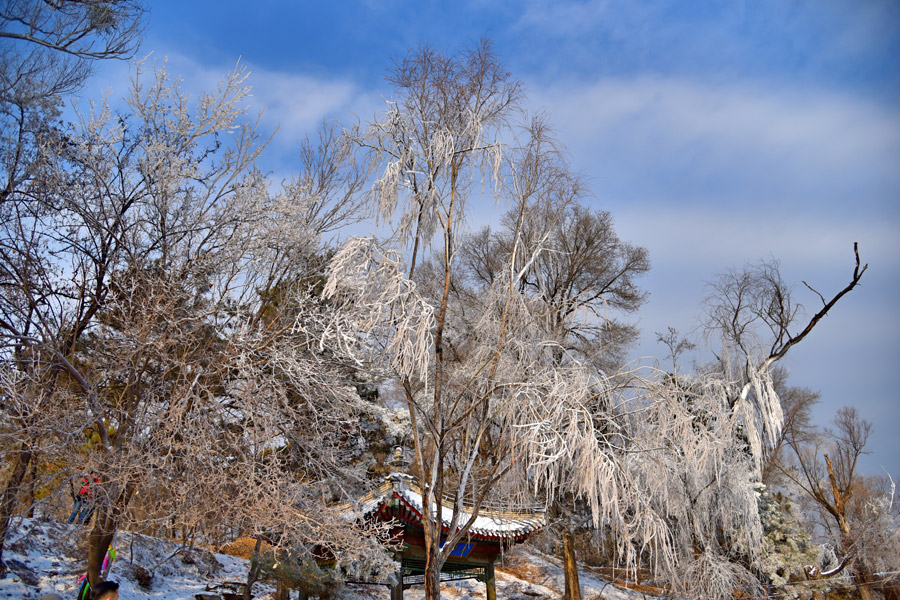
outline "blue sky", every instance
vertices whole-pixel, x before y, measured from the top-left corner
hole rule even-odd
[[[653,333],[672,325],[684,333],[694,328],[707,281],[725,270],[770,257],[780,259],[786,280],[796,283],[797,297],[814,312],[819,301],[800,284],[803,279],[828,297],[850,280],[853,242],[859,242],[863,260],[871,265],[861,287],[844,300],[788,358],[792,384],[822,391],[819,422],[826,424],[841,405],[855,405],[875,427],[864,466],[867,472],[900,475],[900,403],[895,372],[900,364],[900,63],[900,1],[664,1],[444,2],[395,0],[332,2],[153,1],[141,54],[169,60],[169,71],[182,74],[189,89],[207,89],[240,59],[252,71],[253,109],[265,109],[264,127],[280,127],[264,165],[276,178],[289,176],[296,163],[297,141],[325,119],[368,120],[391,93],[383,78],[392,61],[422,43],[453,51],[483,36],[490,37],[511,73],[527,85],[530,108],[546,110],[574,165],[590,178],[594,207],[612,211],[621,238],[649,248],[654,270],[643,280],[651,299],[636,318],[645,335],[635,354],[662,355]],[[103,66],[86,91],[86,96],[111,87],[114,96],[125,94],[127,65]]]

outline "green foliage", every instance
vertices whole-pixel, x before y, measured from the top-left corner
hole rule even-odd
[[[818,549],[812,542],[811,537],[793,513],[790,504],[783,494],[766,490],[759,497],[759,509],[764,531],[764,552],[759,567],[766,578],[772,585],[783,585],[791,580],[792,575],[799,575],[805,565],[815,563],[818,555]]]

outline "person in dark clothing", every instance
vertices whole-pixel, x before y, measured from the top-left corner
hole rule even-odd
[[[92,485],[99,482],[97,474],[92,470],[90,475],[82,478],[82,486],[76,498],[72,512],[67,523],[75,523],[82,524],[88,522],[93,512],[93,494]]]
[[[112,581],[105,581],[98,584],[93,591],[92,600],[118,600],[119,594],[118,595],[119,583]]]

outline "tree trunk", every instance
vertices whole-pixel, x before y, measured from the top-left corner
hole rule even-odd
[[[846,515],[845,497],[839,488],[830,457],[825,453],[824,458],[826,465],[834,503],[834,515],[837,521],[841,535],[842,545],[846,553],[852,548],[853,542],[850,525]],[[869,570],[855,555],[851,561],[854,572],[853,581],[857,584],[861,600],[873,600],[872,583],[872,577]]]
[[[94,525],[89,535],[88,560],[88,580],[92,589],[103,581],[103,575],[101,571],[103,562],[109,548],[114,538],[117,527],[118,521],[114,507],[101,501],[96,508]]]
[[[252,587],[259,575],[260,567],[260,554],[262,542],[262,536],[257,536],[255,546],[251,558],[250,565],[247,577],[244,595],[245,600],[250,600],[252,593]]]
[[[861,600],[874,600],[873,586],[872,584],[873,580],[872,573],[854,557],[854,562],[856,567],[854,580],[858,584],[858,588]]]
[[[881,584],[881,591],[884,596],[885,600],[900,600],[900,583],[892,583]]]
[[[106,574],[101,572],[103,562],[109,549],[115,538],[121,511],[127,507],[136,488],[135,482],[130,482],[124,486],[121,493],[116,493],[117,485],[113,484],[105,489],[101,488],[94,492],[95,511],[96,515],[94,525],[89,535],[88,556],[88,581],[92,587],[103,581]]]
[[[0,579],[6,575],[6,568],[2,558],[3,551],[11,517],[16,506],[16,502],[21,484],[27,471],[28,466],[32,459],[32,450],[28,444],[23,443],[19,450],[14,456],[12,470],[0,502]]]
[[[573,535],[568,526],[563,529],[562,535],[563,539],[563,557],[565,580],[565,591],[564,600],[582,600],[575,552]]]
[[[873,589],[873,579],[870,571],[854,556],[851,561],[851,566],[853,570],[851,581],[856,584],[861,600],[874,600]]]
[[[438,563],[437,557],[435,552],[429,552],[426,559],[425,576],[425,596],[426,600],[440,600],[440,567]]]
[[[27,518],[33,518],[35,513],[35,486],[38,474],[37,471],[37,467],[40,461],[40,455],[36,456],[32,456],[30,461],[31,465],[29,472],[28,495],[28,507]]]
[[[549,511],[550,518],[557,522],[563,539],[563,562],[565,581],[565,589],[564,600],[582,600],[577,567],[577,560],[574,548],[574,541],[570,522],[567,516],[568,510],[563,506],[561,501],[557,499],[550,504]]]

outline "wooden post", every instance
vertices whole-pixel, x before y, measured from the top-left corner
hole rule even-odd
[[[391,600],[403,600],[403,571],[401,567],[401,570],[396,573],[397,581],[398,582],[391,587]]]
[[[496,592],[494,564],[493,563],[485,567],[485,572],[486,576],[485,580],[486,588],[486,600],[497,600]]]

